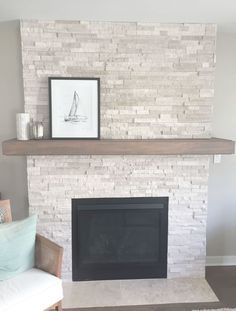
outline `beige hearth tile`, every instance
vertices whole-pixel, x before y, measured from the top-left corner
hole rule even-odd
[[[120,281],[93,281],[89,282],[67,282],[63,284],[64,294],[63,307],[66,308],[86,307],[93,306],[113,306],[115,302],[120,301],[121,299],[121,294]]]
[[[178,279],[161,279],[139,280],[94,281],[90,282],[70,282],[64,283],[64,293],[63,308],[89,307],[121,306],[124,305],[141,305],[156,304],[179,303],[208,302],[219,301],[205,279],[195,278],[180,278]]]
[[[155,304],[176,303],[183,303],[205,301],[216,301],[217,299],[207,282],[203,279],[190,279],[182,278],[184,279],[152,280],[137,280],[134,282],[131,280],[127,280],[126,282],[122,282],[121,287],[122,301],[124,301],[129,305],[137,303],[141,305],[146,303],[147,304],[151,304],[154,302]]]

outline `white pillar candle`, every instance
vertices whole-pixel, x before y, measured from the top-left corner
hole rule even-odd
[[[16,122],[17,136],[17,140],[29,140],[29,127],[30,117],[28,113],[17,113],[16,116]]]

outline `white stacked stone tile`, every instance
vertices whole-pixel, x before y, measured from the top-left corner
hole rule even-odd
[[[45,156],[30,156],[28,160],[28,182],[30,209],[30,213],[37,213],[39,218],[38,231],[60,243],[65,249],[63,273],[65,278],[70,278],[71,274],[71,198],[112,197],[159,196],[169,196],[169,204],[168,271],[168,277],[193,276],[199,277],[204,275],[205,262],[207,199],[207,191],[209,156],[201,156],[169,157],[163,156]]]
[[[209,24],[178,24],[57,21],[35,21],[21,21],[22,56],[25,103],[25,111],[30,113],[33,118],[43,118],[48,136],[49,111],[47,76],[101,77],[101,138],[174,138],[211,137],[212,100],[214,95],[214,82],[216,26]],[[108,197],[161,196],[169,196],[169,236],[168,259],[168,277],[204,276],[209,156],[180,156],[176,157],[164,156],[48,156],[42,157],[30,156],[27,162],[30,212],[39,214],[38,230],[64,246],[65,250],[63,273],[65,278],[71,278],[71,198]]]

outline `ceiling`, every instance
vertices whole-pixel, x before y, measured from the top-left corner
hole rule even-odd
[[[220,32],[236,32],[236,0],[145,0],[0,0],[0,21],[5,21],[15,19],[61,19],[84,20],[99,20],[122,21],[166,22],[167,23],[183,22],[190,23],[216,23]]]

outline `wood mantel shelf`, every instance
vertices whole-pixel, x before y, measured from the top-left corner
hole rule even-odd
[[[230,140],[216,138],[196,139],[191,139],[128,139],[130,140],[122,139],[81,140],[39,140],[19,141],[15,139],[4,141],[2,144],[3,155],[7,155],[84,155],[200,155],[223,154],[233,154],[234,152],[235,142]]]

